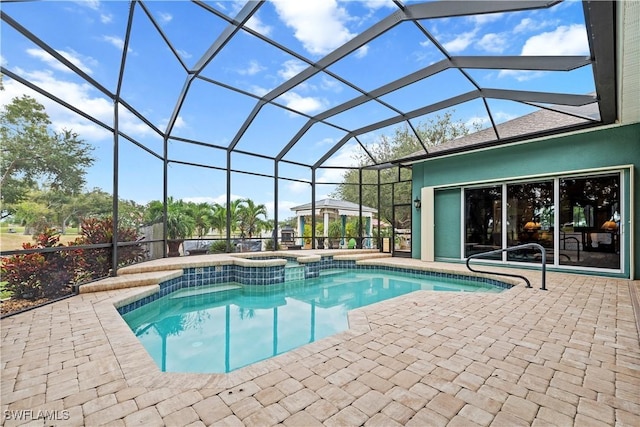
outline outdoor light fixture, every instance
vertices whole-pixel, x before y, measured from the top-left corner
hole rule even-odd
[[[415,200],[413,202],[416,209],[419,210],[421,207],[421,200],[416,196]]]

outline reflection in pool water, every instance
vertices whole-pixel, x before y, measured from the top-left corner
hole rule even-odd
[[[380,271],[328,270],[318,278],[278,285],[251,287],[232,284],[184,288],[128,313],[123,316],[162,371],[175,372],[225,373],[348,329],[347,311],[418,290],[481,292],[501,292],[503,288],[481,283]]]

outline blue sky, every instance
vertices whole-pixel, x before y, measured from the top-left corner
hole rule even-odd
[[[192,68],[227,26],[226,21],[190,1],[146,1],[136,6],[120,97],[164,133],[187,75],[182,65]],[[259,98],[308,67],[299,59],[246,32],[239,32],[202,71],[200,76],[240,89],[243,94],[196,78],[182,104],[171,135],[227,147],[255,106]],[[424,28],[438,40],[450,55],[589,55],[581,3],[570,0],[547,9],[420,21]],[[93,0],[2,3],[2,11],[112,92],[116,91],[130,2]],[[391,1],[292,0],[265,3],[246,25],[313,63],[398,9]],[[309,119],[304,114],[312,116],[360,96],[360,92],[322,71],[275,99],[280,106],[265,105],[237,144],[237,150],[268,156],[276,155]],[[328,71],[368,92],[445,58],[412,22],[404,22],[328,67]],[[114,124],[113,101],[6,23],[2,22],[2,66],[110,126]],[[98,161],[88,174],[88,186],[113,191],[113,138],[109,132],[13,80],[4,78],[0,104],[25,93],[35,97],[45,105],[55,129],[72,129],[93,146]],[[378,102],[368,102],[351,111],[343,112],[313,126],[283,159],[311,165],[346,134],[341,128],[352,130],[397,114]],[[469,75],[483,87],[583,94],[594,91],[592,70],[589,66],[568,72],[468,70]],[[141,202],[162,198],[162,162],[128,141],[121,139],[119,158],[120,173],[119,196]],[[448,70],[382,97],[403,113],[474,89],[470,82],[456,70]],[[169,168],[169,191],[172,196],[189,200],[226,202],[226,172],[173,164]],[[273,209],[274,180],[234,173],[232,177],[232,197],[248,197]],[[227,152],[171,140],[168,150],[171,159],[225,168]],[[163,155],[163,138],[132,114],[120,108],[120,129],[150,150]],[[290,207],[311,201],[310,185],[283,179],[279,184],[279,219],[291,216]],[[233,153],[232,169],[272,175],[274,161]],[[488,100],[495,121],[502,122],[533,111],[532,107],[507,101]],[[455,106],[454,117],[466,123],[488,124],[488,115],[481,100]],[[324,164],[345,167],[354,165],[354,154],[362,150],[351,140]],[[213,0],[206,5],[233,18],[246,2]],[[309,168],[280,163],[280,176],[310,181]],[[363,145],[373,147],[381,134],[393,134],[393,126],[360,136]],[[319,169],[317,182],[339,182],[341,170]],[[177,52],[176,58],[146,14],[151,14]],[[317,189],[317,198],[325,197],[334,186],[324,185]],[[412,119],[414,125],[433,116]]]

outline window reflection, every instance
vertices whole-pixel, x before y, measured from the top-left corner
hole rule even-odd
[[[537,243],[547,248],[547,262],[553,262],[552,251],[554,239],[554,214],[553,181],[537,182],[507,185],[507,240],[508,246],[515,246],[527,243]],[[541,262],[541,256],[539,251],[534,248],[508,252],[507,259],[511,261],[536,262]]]
[[[501,211],[501,204],[502,192],[501,187],[497,187],[469,189],[465,190],[466,209],[465,216],[465,258],[476,253],[489,251],[502,248]],[[497,254],[492,256],[487,256],[486,259],[501,259],[501,255]]]
[[[619,188],[620,178],[619,174],[611,174],[592,177],[578,178],[566,178],[560,180],[560,264],[590,267],[620,269],[620,209]]]
[[[620,172],[601,175],[551,179],[521,183],[510,183],[479,188],[465,189],[465,227],[464,256],[468,257],[474,254],[529,243],[537,243],[546,248],[546,264],[620,270],[621,266],[620,250],[621,240]],[[532,263],[541,263],[541,255],[538,249],[527,249],[506,252],[506,259],[510,261]],[[554,200],[554,188],[556,184],[559,190],[559,200]],[[485,258],[502,260],[502,253]],[[555,225],[556,205],[559,214],[557,231]],[[502,207],[506,202],[506,213],[502,213]]]

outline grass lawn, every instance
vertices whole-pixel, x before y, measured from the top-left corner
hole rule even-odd
[[[5,299],[11,297],[12,293],[11,292],[4,289],[5,285],[8,282],[0,282],[0,299]]]
[[[6,228],[2,228],[0,232],[0,251],[18,250],[22,248],[22,243],[35,243],[31,235],[24,235],[22,231],[17,231],[14,233],[9,233]],[[73,234],[66,234],[61,236],[60,241],[61,243],[65,244],[74,240],[79,236],[79,234],[75,234],[76,230],[69,230],[75,233]]]

